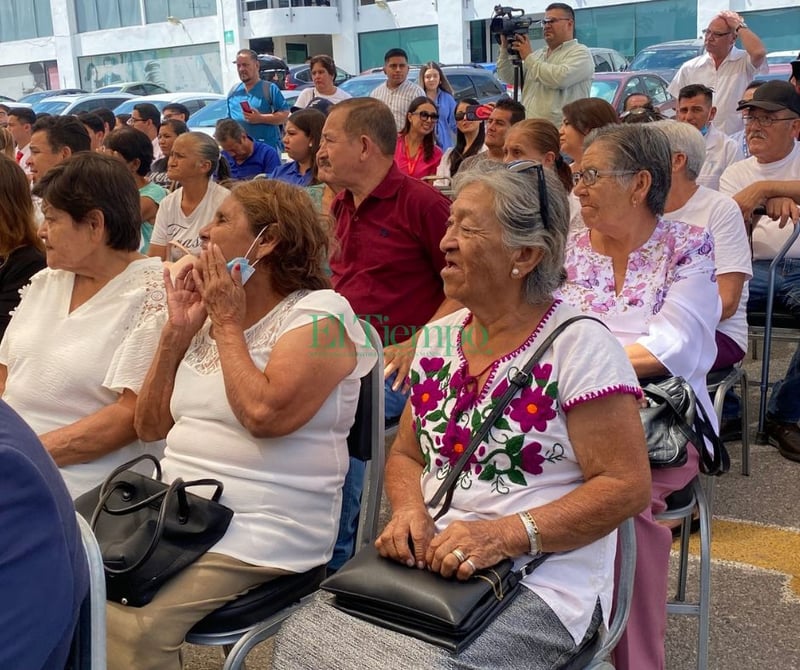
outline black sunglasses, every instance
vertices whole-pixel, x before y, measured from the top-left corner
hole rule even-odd
[[[510,171],[517,173],[525,174],[536,173],[538,189],[540,214],[544,228],[549,228],[549,210],[545,175],[544,168],[541,163],[531,160],[517,160],[506,164],[505,167]]]

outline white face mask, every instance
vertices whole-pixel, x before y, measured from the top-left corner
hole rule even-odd
[[[237,263],[240,265],[240,270],[242,283],[243,287],[255,272],[255,265],[259,262],[259,258],[251,265],[247,257],[259,240],[261,236],[268,227],[269,224],[262,228],[249,247],[244,256],[240,257],[236,257],[227,262],[226,266],[230,274]]]

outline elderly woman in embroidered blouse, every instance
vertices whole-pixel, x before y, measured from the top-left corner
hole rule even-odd
[[[661,218],[671,182],[671,153],[665,133],[647,124],[606,126],[588,136],[579,169],[575,169],[575,194],[579,199],[585,228],[571,231],[565,265],[569,277],[560,294],[568,303],[602,320],[623,345],[639,378],[677,375],[686,378],[713,421],[717,421],[706,387],[705,378],[716,357],[715,330],[722,312],[715,278],[713,248],[709,234],[704,229]],[[687,463],[683,467],[654,470],[651,507],[636,518],[637,563],[632,612],[625,635],[617,648],[615,668],[664,668],[665,609],[671,530],[653,521],[653,516],[664,510],[666,496],[686,486],[698,472],[698,453],[689,447]]]
[[[383,668],[387,657],[402,658],[405,666],[418,668],[486,667],[535,669],[559,667],[589,640],[610,611],[617,524],[644,508],[649,494],[649,474],[643,433],[637,410],[638,383],[620,345],[602,325],[587,319],[569,325],[535,367],[529,385],[521,390],[469,461],[446,514],[437,521],[428,501],[508,385],[510,377],[560,323],[579,312],[552,297],[563,278],[563,255],[568,226],[567,194],[553,172],[536,165],[532,172],[516,173],[499,166],[492,170],[459,172],[454,182],[456,194],[447,231],[441,243],[447,265],[442,272],[446,297],[460,301],[465,308],[428,326],[427,338],[421,338],[411,372],[411,394],[386,466],[386,489],[394,515],[376,543],[381,554],[415,569],[428,569],[463,580],[507,557],[521,558],[538,550],[554,553],[525,580],[522,592],[457,659],[443,649],[375,627],[320,603],[302,610],[285,624],[275,650],[275,666],[289,670],[308,667]],[[526,532],[528,514],[539,533]]]
[[[141,221],[138,190],[131,174],[120,160],[97,152],[82,152],[49,170],[36,186],[36,193],[43,198],[44,222],[38,232],[44,243],[48,268],[37,274],[27,288],[0,345],[0,392],[4,400],[32,427],[59,466],[73,498],[96,486],[116,467],[143,452],[133,426],[135,402],[167,315],[161,261],[142,256],[138,250]]]
[[[162,466],[166,480],[212,477],[225,484],[221,502],[236,512],[224,537],[209,552],[163,587],[149,605],[135,609],[113,604],[108,605],[109,669],[170,670],[180,667],[179,649],[187,631],[199,620],[237,595],[286,572],[303,572],[329,562],[337,534],[342,487],[348,467],[347,435],[354,418],[361,378],[375,362],[374,350],[365,350],[366,337],[347,301],[331,290],[323,266],[328,238],[309,195],[302,189],[273,179],[238,183],[217,210],[214,220],[201,230],[202,250],[199,266],[179,271],[174,284],[165,273],[170,315],[136,409],[136,427],[143,440],[167,438]]]

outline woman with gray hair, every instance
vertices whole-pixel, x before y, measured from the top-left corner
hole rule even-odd
[[[573,170],[575,196],[579,197],[585,229],[571,231],[566,256],[567,281],[560,295],[575,307],[602,320],[622,344],[639,379],[677,375],[687,380],[713,422],[716,417],[704,382],[716,355],[714,335],[720,316],[720,303],[715,280],[713,247],[710,235],[701,228],[662,218],[671,183],[672,157],[666,135],[648,123],[601,127],[587,137],[579,170]],[[663,668],[668,562],[672,538],[670,529],[655,522],[653,517],[664,510],[666,496],[687,486],[698,473],[698,451],[689,447],[686,465],[652,470],[652,505],[635,519],[637,559],[632,608],[626,632],[616,650],[616,669]]]
[[[514,375],[555,328],[578,312],[552,296],[563,280],[563,256],[568,227],[567,197],[555,174],[531,161],[491,170],[458,172],[448,229],[441,243],[447,263],[442,272],[446,297],[460,301],[465,308],[427,326],[432,336],[421,337],[410,374],[411,392],[386,467],[386,490],[394,514],[375,544],[381,555],[414,569],[432,571],[462,581],[506,558],[520,559],[541,552],[553,553],[525,579],[520,594],[467,648],[455,655],[423,641],[385,630],[327,606],[323,600],[301,610],[283,626],[275,651],[275,668],[326,667],[383,669],[386,658],[401,658],[408,668],[490,667],[537,669],[560,667],[590,641],[611,610],[616,526],[645,507],[649,493],[649,475],[643,433],[637,410],[638,384],[621,347],[604,327],[590,319],[574,322],[554,341],[466,465],[445,514],[435,521],[436,508],[428,502],[486,417],[499,402]]]

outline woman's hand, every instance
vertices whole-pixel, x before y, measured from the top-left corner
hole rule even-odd
[[[492,566],[505,558],[517,555],[522,552],[511,550],[507,539],[509,535],[509,524],[515,522],[522,524],[514,518],[505,517],[501,519],[489,521],[456,521],[449,525],[444,531],[433,538],[428,547],[426,562],[430,570],[437,572],[448,578],[454,575],[462,581],[471,577],[475,571]],[[469,562],[460,560],[453,550],[459,550]]]
[[[229,324],[242,325],[245,317],[246,305],[245,293],[241,281],[241,272],[237,264],[229,275],[224,256],[216,243],[211,245],[200,254],[200,270],[195,269],[192,275],[198,288],[209,316],[215,326]]]
[[[199,330],[206,318],[206,310],[196,283],[193,276],[193,264],[186,264],[177,273],[174,282],[169,268],[165,267],[163,273],[166,292],[170,326],[195,334]]]
[[[382,556],[405,564],[409,567],[416,567],[421,569],[426,566],[425,557],[435,532],[434,522],[424,506],[407,506],[395,511],[390,521],[374,544]]]

